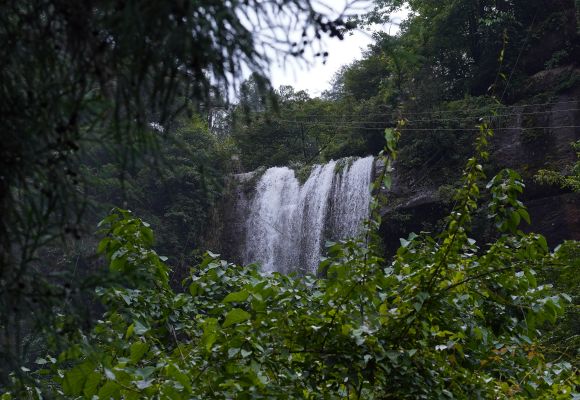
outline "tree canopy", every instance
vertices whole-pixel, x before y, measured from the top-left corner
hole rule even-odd
[[[299,56],[308,49],[309,42],[322,35],[341,36],[345,23],[338,16],[328,18],[315,10],[310,0],[232,1],[85,1],[35,0],[27,2],[7,1],[0,4],[0,91],[2,99],[0,110],[4,123],[4,132],[0,152],[0,310],[0,357],[6,361],[0,368],[0,380],[5,381],[9,370],[17,370],[26,352],[20,334],[35,324],[46,327],[53,312],[52,307],[62,305],[70,291],[72,267],[68,272],[44,266],[38,252],[59,240],[82,237],[88,185],[80,165],[88,160],[96,147],[103,146],[117,161],[121,178],[143,154],[156,154],[160,141],[171,131],[177,115],[188,106],[207,109],[227,95],[228,87],[237,85],[245,67],[263,77],[268,65],[268,48]],[[292,40],[292,34],[303,35],[299,44]]]

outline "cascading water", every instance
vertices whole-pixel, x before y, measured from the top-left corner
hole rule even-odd
[[[344,169],[342,173],[336,176],[333,195],[331,221],[332,231],[332,239],[337,240],[356,237],[360,232],[363,221],[368,218],[371,199],[371,193],[370,189],[374,159],[372,156],[354,161],[350,167]]]
[[[258,262],[265,273],[297,271],[315,273],[320,259],[324,239],[338,240],[354,237],[360,232],[363,220],[368,218],[371,197],[370,188],[373,166],[373,156],[354,161],[340,172],[336,172],[337,163],[332,161],[324,165],[315,166],[306,182],[301,187],[292,169],[282,167],[271,168],[266,171],[257,184],[246,223],[245,263]]]
[[[323,166],[316,166],[308,179],[300,191],[300,201],[293,217],[296,226],[301,225],[294,232],[300,236],[300,244],[299,248],[291,250],[300,252],[299,265],[305,265],[308,272],[316,272],[320,257],[321,251],[321,245],[326,219],[326,214],[328,207],[328,200],[332,187],[334,174],[336,163],[332,161]]]
[[[245,260],[249,262],[260,262],[264,272],[272,272],[280,269],[280,266],[291,265],[296,262],[290,249],[297,247],[299,243],[295,234],[295,222],[292,218],[297,207],[300,197],[299,183],[291,169],[285,168],[271,168],[266,171],[258,183],[255,196],[250,211],[247,222],[247,238]]]

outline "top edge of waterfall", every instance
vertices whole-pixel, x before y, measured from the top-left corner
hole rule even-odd
[[[360,160],[371,158],[376,161],[377,156],[371,155],[365,156],[355,156],[343,157],[336,160],[332,159],[324,163],[318,163],[306,164],[299,166],[278,165],[269,167],[261,166],[252,171],[240,173],[231,174],[231,177],[241,182],[245,182],[254,179],[259,175],[259,177],[263,176],[266,172],[272,169],[277,168],[286,168],[295,172],[299,169],[307,166],[311,167],[322,166],[326,165],[330,163],[335,163],[337,164],[344,160],[352,160],[353,163]]]

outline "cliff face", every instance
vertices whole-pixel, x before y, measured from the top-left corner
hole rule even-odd
[[[220,254],[222,258],[238,264],[242,264],[245,252],[246,238],[246,218],[250,211],[251,198],[258,179],[264,171],[262,170],[257,170],[252,172],[232,175],[229,180],[224,196],[216,214],[208,235],[208,241],[206,247]]]
[[[503,120],[491,142],[490,161],[486,171],[489,178],[503,168],[510,168],[519,172],[525,180],[526,190],[522,200],[528,208],[532,221],[532,226],[523,226],[523,231],[533,231],[545,235],[553,246],[567,239],[580,240],[580,194],[566,191],[554,186],[542,185],[534,182],[533,176],[541,169],[563,170],[575,161],[576,155],[570,144],[580,138],[580,87],[577,83],[580,70],[569,68],[539,73],[531,79],[527,86],[528,94],[539,93],[554,89],[554,85],[561,84],[563,75],[572,87],[557,96],[533,101],[542,105],[524,105],[511,107],[509,119]],[[452,206],[449,195],[451,188],[437,184],[440,171],[437,165],[425,165],[426,174],[418,176],[417,172],[396,167],[393,179],[393,188],[388,194],[389,201],[383,211],[383,222],[381,231],[388,254],[397,248],[401,237],[405,237],[411,232],[432,231],[449,212]],[[484,242],[489,235],[483,215],[474,222],[474,236]],[[530,103],[524,99],[521,103]]]

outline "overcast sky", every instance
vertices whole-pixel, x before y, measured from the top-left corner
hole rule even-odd
[[[330,83],[335,73],[343,65],[349,64],[355,60],[361,58],[363,52],[372,41],[370,32],[357,31],[346,36],[343,41],[328,38],[323,41],[323,47],[330,54],[324,65],[321,58],[312,58],[306,63],[298,63],[290,58],[283,62],[273,62],[271,69],[271,78],[273,86],[277,88],[281,85],[291,85],[300,90],[307,90],[312,97],[320,96],[321,92],[330,87]],[[339,13],[344,8],[345,0],[320,0]],[[381,27],[376,27],[394,34],[399,30],[395,24]],[[399,22],[407,13],[402,13],[391,18],[395,22]]]

